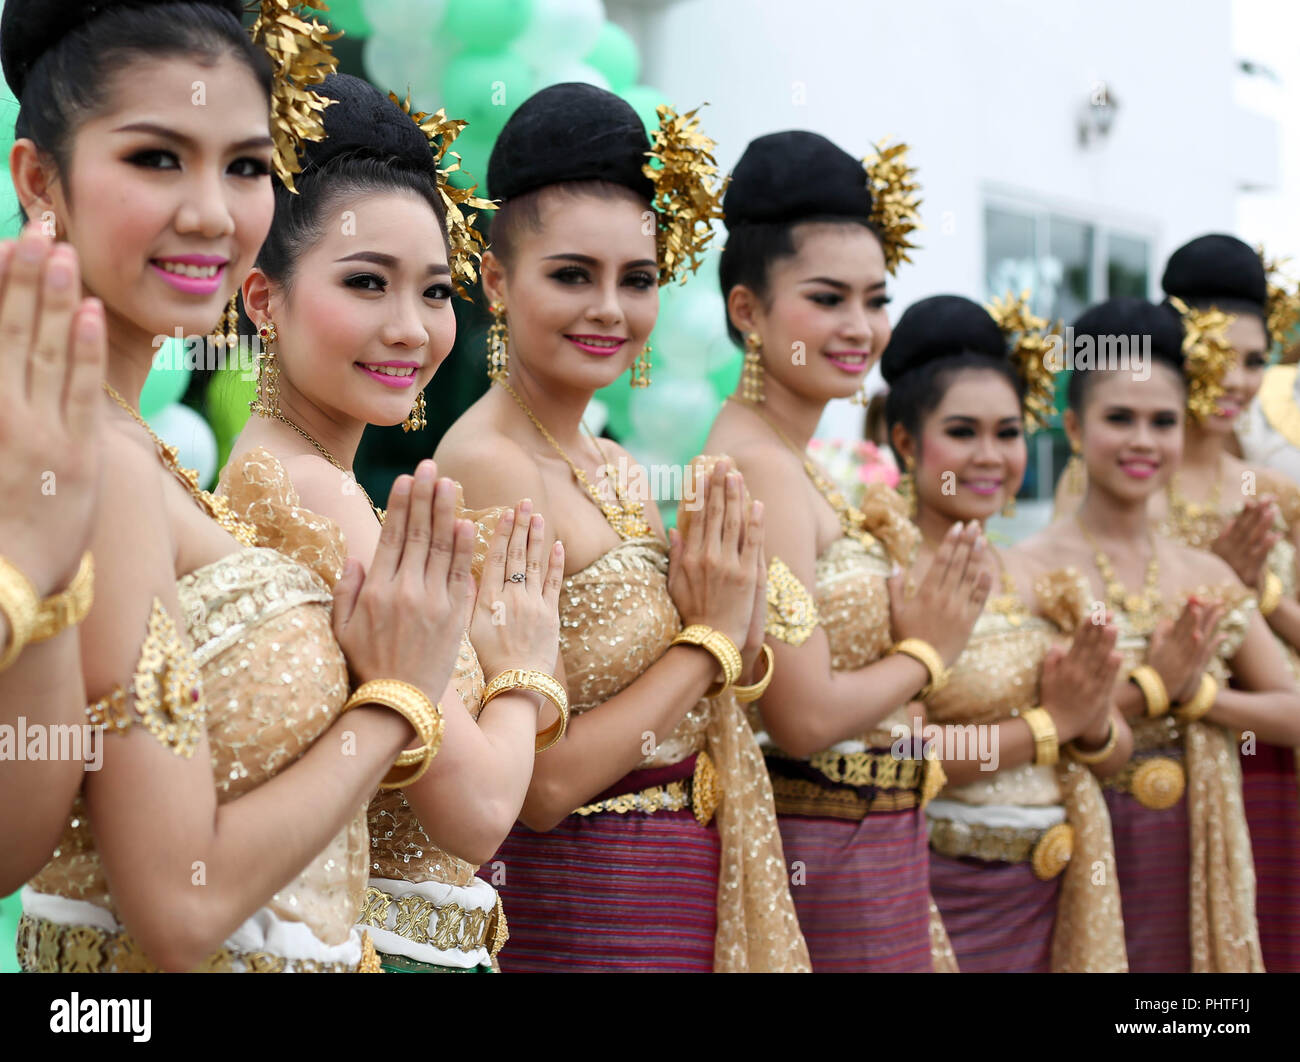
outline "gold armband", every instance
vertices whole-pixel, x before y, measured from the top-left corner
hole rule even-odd
[[[949,678],[949,671],[944,667],[942,658],[934,647],[924,640],[917,638],[906,638],[896,643],[891,649],[890,654],[902,653],[915,659],[924,665],[930,676],[930,681],[916,694],[920,699],[924,699],[944,688]]]
[[[1149,665],[1144,664],[1135,668],[1129,673],[1128,680],[1136,684],[1142,693],[1146,707],[1146,717],[1157,718],[1166,714],[1170,707],[1170,700],[1163,680],[1158,671]]]
[[[1102,763],[1112,755],[1118,743],[1118,729],[1112,716],[1108,721],[1109,727],[1106,739],[1102,747],[1096,750],[1086,751],[1078,747],[1074,740],[1066,744],[1066,752],[1071,758],[1084,765],[1091,766]]]
[[[819,622],[815,601],[811,593],[783,561],[774,556],[768,564],[766,591],[766,620],[765,632],[778,640],[797,646],[806,641]]]
[[[60,633],[68,627],[80,624],[89,612],[93,601],[94,568],[92,554],[88,551],[83,554],[77,573],[66,589],[45,599],[40,606],[31,638],[32,643],[44,641]]]
[[[551,701],[559,714],[558,721],[536,735],[535,753],[544,751],[560,741],[566,732],[569,713],[567,694],[561,683],[552,676],[542,671],[527,669],[507,669],[496,676],[487,686],[484,692],[482,703],[484,708],[496,696],[518,689],[526,690],[537,693]]]
[[[366,682],[356,689],[342,708],[344,712],[364,704],[378,704],[396,711],[406,719],[416,731],[421,743],[419,747],[402,751],[380,785],[381,790],[399,789],[411,785],[425,773],[439,750],[445,724],[440,704],[436,705],[418,688],[400,680],[381,679]],[[399,768],[416,766],[416,769],[405,777],[393,778]]]
[[[1026,722],[1030,729],[1035,743],[1034,766],[1055,766],[1059,760],[1059,740],[1054,722],[1045,708],[1036,707],[1020,713],[1020,718]]]
[[[1178,722],[1187,723],[1195,722],[1208,713],[1213,706],[1218,692],[1218,683],[1207,671],[1202,676],[1196,693],[1191,700],[1175,709],[1174,714]]]
[[[750,703],[761,698],[771,681],[774,670],[774,657],[770,647],[765,642],[761,647],[763,656],[766,660],[767,666],[763,677],[757,682],[748,686],[734,686],[733,691],[739,703]]]
[[[9,645],[0,652],[0,671],[5,670],[20,654],[25,646],[31,639],[35,626],[40,605],[35,588],[23,573],[11,563],[0,556],[0,611],[5,614],[9,628]]]
[[[1265,571],[1263,586],[1259,593],[1258,606],[1260,614],[1265,617],[1269,616],[1278,606],[1282,598],[1283,592],[1282,582],[1277,575],[1270,571]]]
[[[715,698],[731,687],[740,676],[742,669],[742,659],[739,651],[730,638],[721,632],[702,624],[692,624],[683,629],[669,645],[686,644],[702,647],[716,658],[724,676],[705,692],[705,698]]]

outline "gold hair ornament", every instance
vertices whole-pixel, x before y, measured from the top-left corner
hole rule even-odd
[[[1263,247],[1259,245],[1257,249],[1266,277],[1267,288],[1266,305],[1266,328],[1271,340],[1285,347],[1289,333],[1300,319],[1300,290],[1293,279],[1283,272],[1282,268],[1288,259],[1270,259],[1266,257]]]
[[[906,157],[909,147],[904,143],[887,146],[887,139],[874,147],[876,157],[863,160],[869,190],[872,197],[871,221],[880,234],[887,272],[895,276],[899,264],[912,262],[908,253],[918,246],[910,242],[910,237],[920,226],[918,209],[921,201],[918,195],[920,186],[916,179],[916,169],[908,164]]]
[[[657,243],[660,286],[679,280],[684,283],[687,275],[696,271],[713,235],[712,221],[724,218],[720,203],[728,180],[718,180],[718,169],[714,155],[715,142],[699,130],[698,108],[680,116],[668,105],[657,107],[659,122],[643,172],[654,184],[652,205],[657,216]]]
[[[986,308],[1012,347],[1009,357],[1024,386],[1024,421],[1028,432],[1048,429],[1054,408],[1054,373],[1049,364],[1053,331],[1048,321],[1033,314],[1029,306],[1029,290],[1017,294],[1009,293],[1003,298],[994,298]]]
[[[477,281],[477,265],[486,246],[482,235],[474,225],[478,214],[466,215],[461,206],[477,210],[496,210],[497,203],[474,195],[478,184],[463,189],[451,184],[450,175],[461,170],[461,155],[449,149],[469,123],[462,119],[448,119],[443,108],[431,114],[422,111],[412,112],[409,91],[405,101],[390,91],[389,98],[403,110],[425,135],[434,154],[437,171],[437,185],[445,208],[452,280],[456,293],[466,300],[472,299],[468,288]],[[449,157],[450,165],[442,165]]]
[[[1179,297],[1170,297],[1169,302],[1180,314],[1184,328],[1183,350],[1185,357],[1184,371],[1188,382],[1187,411],[1202,424],[1216,413],[1218,398],[1225,392],[1221,381],[1236,355],[1225,333],[1234,317],[1215,308],[1205,309],[1191,308]]]

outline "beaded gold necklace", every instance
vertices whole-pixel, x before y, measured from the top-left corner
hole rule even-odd
[[[197,472],[179,464],[177,448],[165,443],[121,394],[105,381],[102,386],[112,400],[130,415],[150,436],[164,466],[176,476],[203,509],[224,529],[243,545],[251,547],[257,545],[257,532],[253,526],[236,515],[230,508],[225,498],[215,496],[200,487]]]
[[[1176,539],[1196,548],[1207,548],[1217,535],[1221,517],[1222,460],[1216,465],[1210,497],[1205,504],[1192,503],[1180,492],[1178,472],[1173,473],[1167,490],[1169,502],[1168,522]]]
[[[1109,558],[1083,524],[1077,515],[1076,522],[1086,542],[1094,552],[1094,561],[1104,583],[1108,602],[1112,608],[1127,615],[1133,622],[1136,630],[1144,632],[1153,629],[1162,601],[1159,591],[1159,566],[1154,534],[1149,534],[1148,540],[1151,553],[1141,593],[1129,592],[1119,581]]]
[[[379,523],[383,526],[386,516],[386,511],[377,506],[354,474],[342,466],[327,449],[296,424],[286,418],[280,411],[276,409],[274,417],[289,426],[314,447],[328,461],[335,467],[349,476],[359,489],[372,509]]]
[[[645,519],[643,503],[629,500],[619,485],[618,478],[593,434],[592,441],[602,461],[607,481],[612,485],[615,500],[611,501],[594,486],[583,470],[574,463],[556,440],[506,380],[500,379],[495,381],[505,389],[550,445],[567,463],[576,479],[599,509],[610,526],[625,540],[651,535],[651,528]]]

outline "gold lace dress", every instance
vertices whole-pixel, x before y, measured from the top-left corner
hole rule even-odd
[[[1035,608],[1027,607],[1008,578],[1000,595],[991,596],[945,686],[927,700],[928,723],[946,726],[944,740],[963,743],[965,750],[949,749],[951,756],[969,759],[973,751],[989,772],[974,782],[948,787],[928,806],[931,840],[931,888],[963,972],[1121,972],[1126,970],[1123,929],[1109,816],[1094,774],[1065,756],[1055,768],[1028,764],[999,770],[996,743],[987,727],[1037,705],[1043,656],[1087,615],[1090,593],[1086,581],[1074,570],[1054,570],[1035,580]]]
[[[205,724],[219,803],[225,803],[252,791],[292,764],[334,722],[348,695],[347,667],[332,630],[330,584],[342,568],[342,542],[333,524],[296,507],[286,480],[271,477],[267,493],[254,504],[242,505],[247,495],[233,494],[236,511],[260,528],[273,529],[274,548],[244,548],[182,577],[177,585],[186,628],[172,658],[173,675],[185,672],[181,661],[191,654],[198,671],[195,727]],[[364,804],[359,804],[349,824],[287,885],[233,933],[200,969],[256,972],[356,970],[363,957],[363,937],[356,925],[365,889],[368,840]],[[153,966],[122,926],[93,838],[84,801],[78,797],[53,858],[23,890],[24,914],[19,936],[19,955],[25,969],[77,972],[153,970]],[[155,717],[133,720],[110,703],[97,718],[155,728]]]

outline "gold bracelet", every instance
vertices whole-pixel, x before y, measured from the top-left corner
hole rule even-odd
[[[1219,689],[1217,682],[1211,674],[1204,672],[1196,693],[1191,700],[1175,709],[1174,714],[1178,721],[1184,723],[1190,723],[1198,720],[1208,713],[1213,706]]]
[[[763,678],[753,684],[746,686],[734,686],[733,689],[736,699],[739,703],[750,703],[761,698],[771,681],[775,666],[773,653],[769,645],[765,641],[761,647],[763,655],[767,662],[767,666]]]
[[[34,643],[42,642],[60,633],[68,627],[80,624],[89,612],[93,601],[94,566],[92,554],[88,551],[83,553],[79,567],[69,586],[61,592],[48,597],[41,603],[30,640]]]
[[[1043,707],[1036,707],[1020,713],[1020,718],[1026,722],[1030,729],[1035,743],[1035,753],[1033,763],[1039,766],[1055,766],[1059,760],[1059,740],[1055,725],[1050,714]]]
[[[1128,680],[1134,682],[1140,690],[1144,698],[1147,718],[1157,718],[1166,714],[1170,708],[1170,700],[1163,680],[1158,671],[1149,665],[1144,664],[1133,669],[1128,676]]]
[[[944,688],[949,679],[950,671],[944,667],[942,658],[936,649],[929,643],[919,638],[909,637],[898,642],[891,648],[890,653],[902,653],[915,659],[924,665],[930,676],[930,681],[916,694],[921,700]]]
[[[411,785],[425,773],[439,750],[445,725],[441,706],[433,704],[421,690],[403,681],[391,679],[381,679],[365,682],[353,692],[344,706],[343,712],[365,704],[378,704],[398,712],[414,727],[421,742],[419,747],[402,751],[380,785],[381,790],[399,789]],[[419,764],[415,771],[405,778],[393,779],[396,768],[413,766]]]
[[[1066,744],[1066,752],[1073,759],[1082,764],[1090,766],[1102,763],[1112,755],[1118,743],[1118,731],[1114,718],[1110,717],[1108,721],[1109,725],[1108,733],[1103,746],[1096,750],[1086,751],[1078,747],[1077,739]]]
[[[723,678],[715,682],[703,695],[707,698],[715,698],[731,687],[740,676],[742,669],[742,660],[739,650],[729,637],[721,632],[702,624],[693,624],[686,627],[673,638],[669,645],[688,644],[703,648],[716,658],[723,672]]]
[[[35,626],[40,604],[35,587],[19,569],[0,556],[0,612],[4,613],[10,629],[8,647],[0,652],[0,671],[5,670],[20,654],[30,639]]]
[[[1283,586],[1279,577],[1271,571],[1265,571],[1263,586],[1259,593],[1258,606],[1260,614],[1265,617],[1269,616],[1279,605],[1283,594]]]
[[[552,676],[542,671],[527,669],[508,669],[495,676],[485,689],[482,702],[483,708],[496,696],[518,689],[526,690],[540,694],[551,702],[559,712],[559,721],[536,735],[535,752],[544,751],[560,741],[566,732],[569,713],[567,694],[562,684]]]

